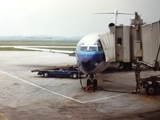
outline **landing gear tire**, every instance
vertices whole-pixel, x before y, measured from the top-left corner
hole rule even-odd
[[[87,79],[87,87],[91,84],[91,80],[89,79]]]
[[[43,73],[43,77],[47,78],[48,76],[49,78],[49,74],[50,73],[47,72]]]
[[[155,95],[157,92],[157,87],[155,85],[151,84],[152,85],[148,85],[146,89],[146,93],[149,95]]]
[[[123,63],[123,70],[128,70],[126,69],[131,70],[132,70],[132,63],[130,62],[128,63]]]
[[[72,78],[76,79],[78,76],[78,74],[77,73],[73,73],[72,76]]]
[[[86,91],[90,89],[91,88],[95,93],[95,91],[97,88],[97,79],[94,79],[94,74],[91,74],[89,79],[87,79],[87,86],[85,90]]]
[[[94,79],[94,87],[97,87],[97,81],[98,80]]]
[[[94,79],[93,83],[93,87],[94,93],[97,87],[97,81],[98,80]]]

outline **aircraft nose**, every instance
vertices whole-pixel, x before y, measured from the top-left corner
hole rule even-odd
[[[83,67],[88,67],[90,64],[90,60],[86,58],[84,58],[81,62]]]

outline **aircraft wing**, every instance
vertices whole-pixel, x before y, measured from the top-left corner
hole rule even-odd
[[[25,47],[21,46],[16,46],[13,48],[19,49],[32,50],[36,51],[45,52],[57,53],[68,54],[70,56],[75,56],[75,51],[71,51],[67,50],[69,51],[65,50],[57,50],[51,49],[37,48],[30,47],[26,46],[28,47],[23,46]],[[67,47],[66,46],[66,48],[67,48]]]

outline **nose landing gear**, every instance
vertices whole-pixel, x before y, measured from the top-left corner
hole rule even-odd
[[[85,92],[91,89],[93,89],[94,93],[97,88],[97,78],[96,80],[94,76],[96,75],[92,74],[91,74],[89,79],[87,79],[87,86],[84,90]]]

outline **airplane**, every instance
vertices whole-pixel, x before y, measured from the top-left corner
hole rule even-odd
[[[95,88],[97,87],[97,79],[95,79],[95,74],[99,73],[103,71],[109,66],[111,58],[112,59],[114,59],[115,56],[111,56],[110,58],[110,54],[112,54],[114,46],[110,46],[107,42],[108,46],[105,46],[103,42],[104,41],[101,41],[100,37],[104,37],[99,35],[101,35],[101,33],[94,33],[83,37],[78,43],[76,47],[76,51],[53,50],[36,48],[26,47],[16,47],[14,48],[25,49],[33,50],[50,52],[55,53],[62,53],[66,54],[73,55],[75,54],[77,62],[77,65],[81,72],[82,72],[88,75],[89,77],[89,79],[87,81],[87,86],[92,85],[94,89]],[[115,25],[117,20],[117,14],[121,14],[134,15],[131,13],[124,13],[119,12],[116,10],[113,11],[115,12],[99,13],[95,13],[98,14],[114,14],[114,23],[110,23],[109,26],[110,27]],[[104,52],[104,49],[108,50],[107,53]],[[112,38],[109,33],[108,35],[110,35],[107,37]],[[109,40],[109,42],[111,41],[113,40]],[[106,53],[108,55],[105,55]]]

